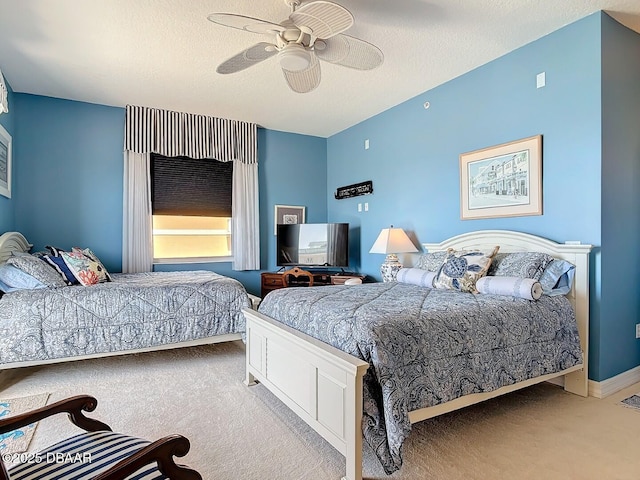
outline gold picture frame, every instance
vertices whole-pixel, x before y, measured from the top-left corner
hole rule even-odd
[[[277,224],[298,224],[305,223],[305,206],[277,205],[275,205],[274,222],[274,235],[277,235]]]
[[[531,137],[495,146],[466,153],[460,154],[460,180],[461,220],[536,215],[542,215],[542,135],[536,135]]]

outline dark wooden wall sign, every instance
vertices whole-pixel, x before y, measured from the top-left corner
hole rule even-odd
[[[335,199],[342,199],[349,198],[357,196],[366,195],[373,193],[373,189],[372,180],[346,186],[337,188],[335,195]]]

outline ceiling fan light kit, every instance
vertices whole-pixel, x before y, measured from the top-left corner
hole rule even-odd
[[[212,13],[207,18],[213,23],[254,33],[271,35],[273,39],[272,43],[264,42],[253,45],[221,63],[216,69],[217,73],[226,74],[237,73],[276,55],[288,86],[296,93],[309,93],[320,84],[321,72],[319,60],[357,70],[370,70],[382,64],[384,58],[382,52],[375,46],[363,40],[342,34],[354,24],[353,15],[345,8],[335,3],[322,0],[312,1],[301,6],[301,0],[283,0],[292,9],[289,17],[278,24],[268,21],[236,14],[222,13]]]
[[[310,66],[310,54],[301,44],[291,43],[278,52],[278,56],[281,68],[291,71],[299,71],[304,70]]]

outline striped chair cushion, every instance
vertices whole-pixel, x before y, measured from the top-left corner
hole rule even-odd
[[[38,453],[24,453],[25,462],[14,466],[8,472],[11,480],[78,480],[89,479],[104,471],[119,461],[132,455],[151,443],[148,441],[108,431],[98,431],[79,434],[58,443]],[[153,463],[141,469],[126,479],[131,480],[166,480],[167,478],[158,471],[157,464]]]

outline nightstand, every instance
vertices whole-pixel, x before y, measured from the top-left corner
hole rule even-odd
[[[273,290],[284,288],[284,285],[282,273],[264,272],[261,275],[261,297],[264,298],[266,294]]]

